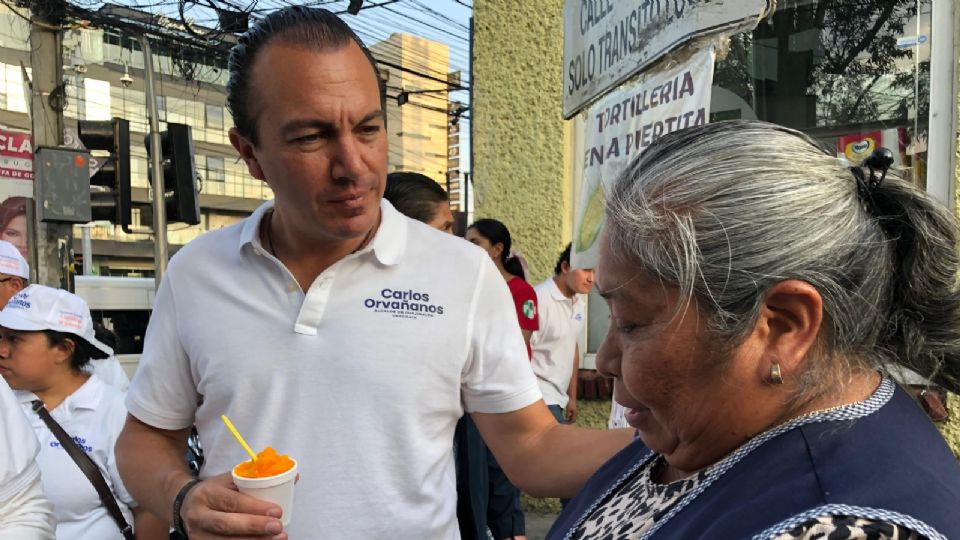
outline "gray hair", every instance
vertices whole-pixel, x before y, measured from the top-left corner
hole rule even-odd
[[[665,283],[678,287],[682,298],[695,303],[708,320],[711,333],[720,343],[737,344],[754,326],[767,290],[782,280],[799,279],[815,287],[823,300],[824,319],[815,353],[810,354],[799,376],[795,403],[826,395],[856,372],[897,362],[956,391],[960,389],[960,295],[958,289],[957,223],[947,210],[891,171],[881,185],[861,199],[850,165],[826,152],[804,134],[776,125],[752,121],[718,122],[677,132],[657,140],[618,177],[606,199],[610,247]]]

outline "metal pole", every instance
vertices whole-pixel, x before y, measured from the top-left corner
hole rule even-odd
[[[82,232],[82,241],[83,275],[88,276],[92,275],[92,246],[90,228],[92,227],[88,224],[80,225]]]
[[[63,113],[66,97],[62,66],[62,35],[59,22],[56,14],[50,12],[48,3],[33,2],[33,21],[30,30],[30,64],[32,68],[32,89],[28,97],[31,116],[34,148],[41,146],[61,146],[63,141],[64,117]],[[61,246],[70,246],[72,227],[68,224],[53,222],[41,222],[33,206],[41,191],[39,183],[34,184],[34,199],[28,203],[28,218],[31,225],[29,259],[35,275],[35,282],[47,286],[68,288],[70,284],[68,264],[68,257],[62,257]],[[39,160],[35,160],[34,169],[39,166]]]
[[[149,40],[146,36],[140,36],[139,40],[143,50],[146,77],[145,90],[150,126],[150,152],[153,184],[152,189],[154,244],[155,262],[155,280],[158,289],[167,264],[167,252],[166,225],[162,150],[155,90],[152,56]]]
[[[952,210],[955,206],[954,201],[955,195],[957,112],[956,108],[957,90],[957,60],[955,56],[954,0],[932,0],[930,80],[929,127],[927,181],[927,191]]]
[[[471,179],[475,170],[475,127],[474,119],[476,116],[475,96],[474,89],[475,85],[474,72],[474,33],[475,25],[473,16],[471,16],[469,23],[469,89],[471,116],[469,133],[470,141],[470,172],[464,174],[463,193],[463,209],[466,220],[465,226],[469,226],[472,222],[472,214],[470,210],[469,194],[471,187]]]

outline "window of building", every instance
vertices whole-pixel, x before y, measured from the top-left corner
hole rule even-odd
[[[159,122],[167,122],[167,101],[166,96],[155,96],[156,100],[156,104],[158,117]]]
[[[205,179],[209,181],[218,182],[225,182],[225,173],[224,158],[216,156],[206,156],[206,172]]]
[[[83,108],[85,120],[108,120],[112,119],[110,82],[89,78],[85,78],[83,84],[84,96],[81,104]]]
[[[4,64],[4,80],[2,89],[5,95],[6,106],[6,110],[23,113],[27,113],[28,111],[20,65]],[[31,69],[28,68],[28,74]]]
[[[205,127],[207,128],[222,131],[224,128],[224,118],[223,107],[214,105],[206,104]]]

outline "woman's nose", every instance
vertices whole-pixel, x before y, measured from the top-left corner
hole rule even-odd
[[[620,373],[620,350],[619,345],[615,336],[611,336],[612,332],[609,329],[596,354],[596,368],[599,373],[604,376],[614,378],[619,377]]]

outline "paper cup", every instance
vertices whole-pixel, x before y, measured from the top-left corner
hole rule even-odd
[[[284,526],[289,525],[292,515],[294,488],[298,466],[297,461],[292,459],[293,465],[289,470],[277,475],[259,478],[250,478],[239,476],[232,470],[232,477],[240,492],[262,500],[268,501],[278,504],[282,510],[282,515],[281,519]]]

